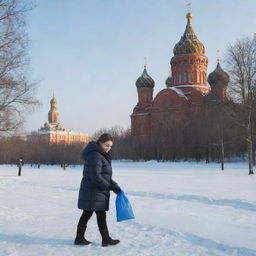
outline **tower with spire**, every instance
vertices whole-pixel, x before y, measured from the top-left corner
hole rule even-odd
[[[55,124],[59,123],[59,114],[57,110],[57,98],[56,100],[55,95],[53,91],[53,96],[51,100],[50,101],[50,111],[48,113],[48,118],[49,124],[55,123]]]
[[[61,123],[59,121],[59,114],[57,110],[57,100],[53,91],[53,95],[51,100],[50,101],[50,109],[48,113],[48,123],[45,123],[44,127],[40,128],[43,129],[48,129],[54,131],[65,131],[65,129]]]

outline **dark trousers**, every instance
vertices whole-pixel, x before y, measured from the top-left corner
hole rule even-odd
[[[107,229],[106,218],[106,212],[104,211],[95,211],[97,219],[97,222],[99,230],[103,230]],[[86,227],[89,220],[93,214],[94,211],[88,211],[84,210],[80,218],[78,225],[79,228],[83,228]]]
[[[18,176],[21,176],[21,166],[19,166],[18,169]]]

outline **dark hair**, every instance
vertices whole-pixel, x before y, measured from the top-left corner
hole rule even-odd
[[[99,145],[99,141],[101,143],[104,143],[108,141],[112,141],[113,143],[113,138],[110,134],[106,133],[102,134],[98,139],[97,142]]]

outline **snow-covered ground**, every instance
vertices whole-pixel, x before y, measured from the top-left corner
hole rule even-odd
[[[85,237],[93,243],[89,246],[81,247],[73,245],[76,228],[81,212],[77,207],[77,201],[78,191],[82,174],[82,167],[68,167],[65,172],[58,166],[42,166],[38,169],[25,166],[22,171],[22,177],[17,177],[17,166],[0,166],[0,256],[79,256],[83,255],[96,256],[102,255],[113,256],[121,255],[138,256],[206,256],[211,255],[226,256],[248,256],[256,255],[256,177],[248,174],[247,165],[243,163],[228,163],[224,172],[220,171],[219,164],[189,163],[158,163],[154,161],[137,163],[129,162],[117,162],[113,161],[114,178],[126,193],[132,204],[136,219],[117,223],[115,217],[115,194],[111,194],[110,210],[107,215],[110,233],[113,237],[122,240],[118,246],[101,248],[101,240],[97,228],[95,215],[91,218]]]

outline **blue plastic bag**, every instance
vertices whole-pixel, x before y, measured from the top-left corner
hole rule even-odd
[[[133,219],[135,218],[134,215],[131,205],[128,199],[122,190],[121,191],[118,195],[117,195],[115,203],[116,207],[116,212],[117,222],[123,221],[126,220]]]

